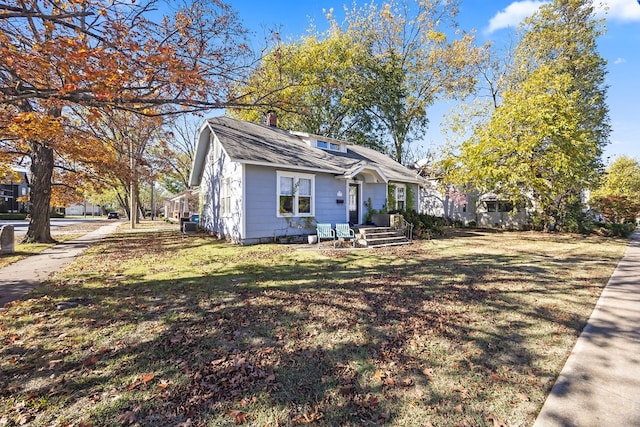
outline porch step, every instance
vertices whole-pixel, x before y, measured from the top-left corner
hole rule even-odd
[[[401,245],[410,244],[411,242],[405,235],[400,232],[389,227],[358,227],[356,230],[357,241],[360,246],[369,247],[379,247]]]

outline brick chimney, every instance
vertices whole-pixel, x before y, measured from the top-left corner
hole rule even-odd
[[[266,122],[267,126],[272,127],[277,127],[277,116],[275,111],[273,110],[269,110],[266,115]]]

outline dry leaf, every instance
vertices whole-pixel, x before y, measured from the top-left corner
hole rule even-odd
[[[141,383],[144,384],[145,384],[154,379],[155,375],[154,373],[146,373],[141,376]]]
[[[492,414],[488,416],[488,420],[493,422],[493,427],[508,427],[507,423],[496,416]]]
[[[128,424],[132,424],[136,422],[136,415],[134,411],[128,411],[118,416],[117,419],[119,422]]]
[[[414,385],[413,380],[411,378],[407,378],[403,380],[402,379],[401,385],[405,387],[410,387]]]
[[[239,410],[228,410],[227,409],[226,414],[230,416],[234,419],[235,424],[240,425],[238,424],[243,424],[245,421],[246,423],[247,413],[244,412]]]
[[[19,425],[24,425],[30,421],[32,417],[30,413],[25,412],[20,414],[15,418],[15,422]]]
[[[64,362],[64,360],[62,359],[53,359],[55,360],[50,360],[48,364],[49,369],[53,369]]]
[[[82,365],[86,367],[90,367],[96,364],[99,359],[95,356],[91,356],[87,358],[82,362]]]

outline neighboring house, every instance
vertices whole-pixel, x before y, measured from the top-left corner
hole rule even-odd
[[[197,191],[191,190],[186,190],[165,200],[165,212],[164,214],[166,219],[178,221],[182,218],[187,218],[198,212],[198,195]]]
[[[422,186],[419,198],[419,212],[460,222],[466,226],[472,224],[479,227],[522,228],[528,221],[527,209],[521,208],[514,212],[512,203],[491,192],[482,194],[476,193],[467,194],[459,192],[454,189],[444,192],[440,190],[436,179],[428,179],[426,185]]]
[[[81,204],[71,205],[65,208],[65,215],[80,216],[101,216],[103,211],[101,205],[90,203],[85,201]]]
[[[18,167],[12,167],[15,174],[0,181],[0,213],[24,213],[29,211],[28,197],[29,189],[29,183],[26,168]]]
[[[362,224],[372,209],[417,209],[417,193],[422,179],[415,172],[377,151],[343,141],[305,133],[288,131],[276,127],[274,117],[268,119],[270,126],[240,121],[229,117],[220,117],[207,120],[200,128],[192,171],[189,184],[200,188],[200,224],[204,229],[233,242],[248,244],[272,241],[277,237],[315,233],[315,223],[339,223]],[[394,206],[386,206],[390,199]]]

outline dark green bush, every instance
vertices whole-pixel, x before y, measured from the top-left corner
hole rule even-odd
[[[428,238],[433,236],[442,235],[444,232],[445,222],[443,218],[425,214],[420,214],[413,210],[408,211],[395,211],[390,213],[399,213],[403,215],[404,219],[414,225],[413,234],[415,238]]]
[[[631,235],[636,229],[636,223],[626,222],[628,223],[599,223],[596,225],[600,227],[600,232],[605,235],[613,237],[627,237]]]
[[[5,220],[22,220],[26,219],[27,215],[28,214],[22,213],[0,213],[0,219]]]

